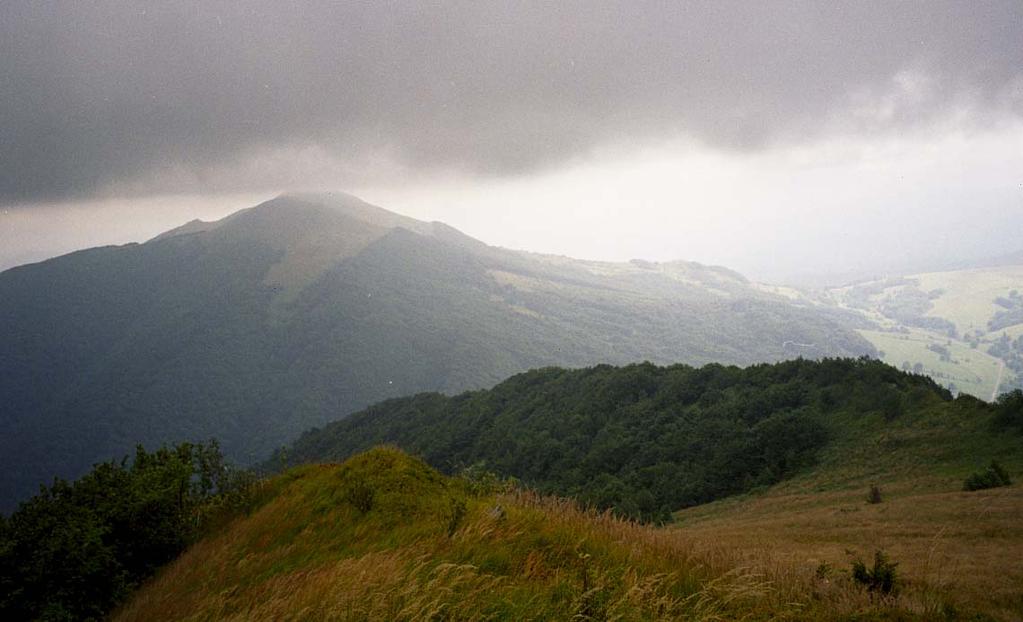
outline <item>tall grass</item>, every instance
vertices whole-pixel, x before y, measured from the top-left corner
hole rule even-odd
[[[272,481],[273,498],[249,516],[241,518],[195,546],[147,585],[114,618],[118,620],[541,620],[703,620],[934,619],[948,604],[921,586],[911,585],[897,596],[880,598],[856,586],[845,570],[817,573],[818,563],[779,556],[770,541],[758,542],[754,532],[746,540],[706,522],[698,529],[649,527],[579,507],[573,502],[520,490],[476,494],[466,482],[443,477],[421,462],[393,449],[380,448],[355,457],[341,465],[308,466],[293,470]],[[372,490],[372,504],[364,504],[365,491],[352,498],[352,489]],[[453,508],[460,508],[461,516],[453,522]]]

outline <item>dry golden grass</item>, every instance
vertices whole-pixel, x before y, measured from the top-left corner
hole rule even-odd
[[[683,512],[681,526],[655,528],[580,509],[569,501],[518,491],[472,497],[461,481],[448,479],[394,449],[377,449],[338,465],[310,466],[293,470],[270,483],[277,492],[263,507],[193,547],[163,571],[116,614],[115,620],[600,620],[934,619],[950,605],[1008,620],[1019,618],[1021,536],[1018,525],[1023,494],[1020,488],[986,492],[906,495],[872,507],[849,493],[771,495]],[[899,563],[906,584],[898,598],[874,598],[848,579],[846,547],[869,557],[875,547],[886,548]],[[351,492],[356,485],[374,490],[371,509],[361,511]],[[452,524],[452,511],[458,500],[466,504],[464,517]],[[815,573],[823,562],[836,568],[824,577]]]
[[[1023,615],[1023,486],[972,492],[920,493],[904,492],[873,505],[866,503],[866,490],[809,494],[774,494],[694,508],[679,513],[679,524],[674,527],[696,541],[749,552],[749,560],[806,575],[824,563],[835,569],[849,569],[851,554],[868,560],[878,548],[887,552],[898,565],[904,581],[902,600],[930,607],[947,604],[982,612],[998,619],[1019,620]]]

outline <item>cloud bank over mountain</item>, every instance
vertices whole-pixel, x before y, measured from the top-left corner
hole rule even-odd
[[[246,191],[385,178],[398,170],[451,171],[471,176],[519,175],[561,165],[602,149],[635,146],[673,136],[715,149],[753,151],[836,136],[872,136],[941,124],[980,129],[1023,115],[1023,6],[1019,2],[693,3],[574,1],[555,3],[284,3],[264,1],[233,4],[208,2],[65,4],[10,2],[0,7],[0,80],[6,87],[1,103],[0,203],[13,204],[112,194]]]

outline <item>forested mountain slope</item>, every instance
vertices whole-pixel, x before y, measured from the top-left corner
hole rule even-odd
[[[748,364],[797,356],[856,355],[874,351],[854,330],[855,315],[800,305],[761,290],[733,271],[683,262],[611,264],[537,255],[489,247],[443,224],[415,221],[343,195],[296,195],[278,198],[213,223],[193,222],[145,243],[88,250],[0,272],[0,507],[8,507],[54,476],[75,477],[95,461],[125,454],[136,445],[217,437],[230,458],[244,462],[258,461],[305,429],[340,417],[384,398],[424,391],[454,392],[487,386],[527,368],[639,361]]]
[[[875,360],[799,360],[741,368],[716,365],[658,367],[650,364],[570,370],[545,368],[518,375],[490,389],[451,397],[431,393],[386,401],[318,430],[310,431],[276,459],[290,463],[340,460],[378,444],[393,444],[422,457],[435,466],[453,472],[478,464],[503,476],[512,476],[543,492],[570,495],[601,508],[612,508],[627,516],[664,522],[674,510],[773,484],[810,469],[824,458],[828,473],[838,478],[854,456],[860,462],[851,469],[858,478],[900,467],[905,459],[919,468],[913,477],[951,470],[956,481],[993,458],[1018,462],[1012,455],[1023,450],[1019,434],[990,432],[993,407],[967,396],[953,401],[949,392],[926,377],[904,373]],[[893,438],[919,438],[928,435],[940,459],[918,451],[901,452],[897,446],[875,449],[875,465],[866,458],[875,442],[891,443]]]

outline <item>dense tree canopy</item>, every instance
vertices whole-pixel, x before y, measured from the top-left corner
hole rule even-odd
[[[928,378],[907,374],[874,360],[832,359],[818,362],[801,360],[739,368],[714,364],[699,368],[682,365],[659,367],[648,363],[621,367],[605,365],[575,370],[548,368],[517,375],[492,389],[447,397],[433,393],[386,401],[353,416],[304,435],[289,451],[278,455],[278,461],[338,460],[377,444],[392,443],[424,457],[428,462],[448,471],[479,463],[501,475],[515,477],[543,491],[571,495],[598,507],[649,520],[664,520],[670,511],[776,482],[812,462],[817,451],[828,441],[828,415],[842,410],[880,414],[889,421],[927,399],[948,400],[952,395]]]
[[[995,404],[996,415],[995,418],[996,425],[1003,427],[1010,427],[1014,428],[1019,432],[1023,433],[1023,390],[1019,389],[1015,389],[1000,395]]]
[[[225,465],[216,441],[205,444],[184,443],[172,448],[164,447],[150,453],[138,446],[134,458],[97,464],[90,473],[71,483],[59,479],[23,504],[9,517],[0,517],[0,618],[7,620],[98,620],[160,566],[175,558],[198,535],[216,507],[225,508],[242,501],[247,495],[252,477]]]

